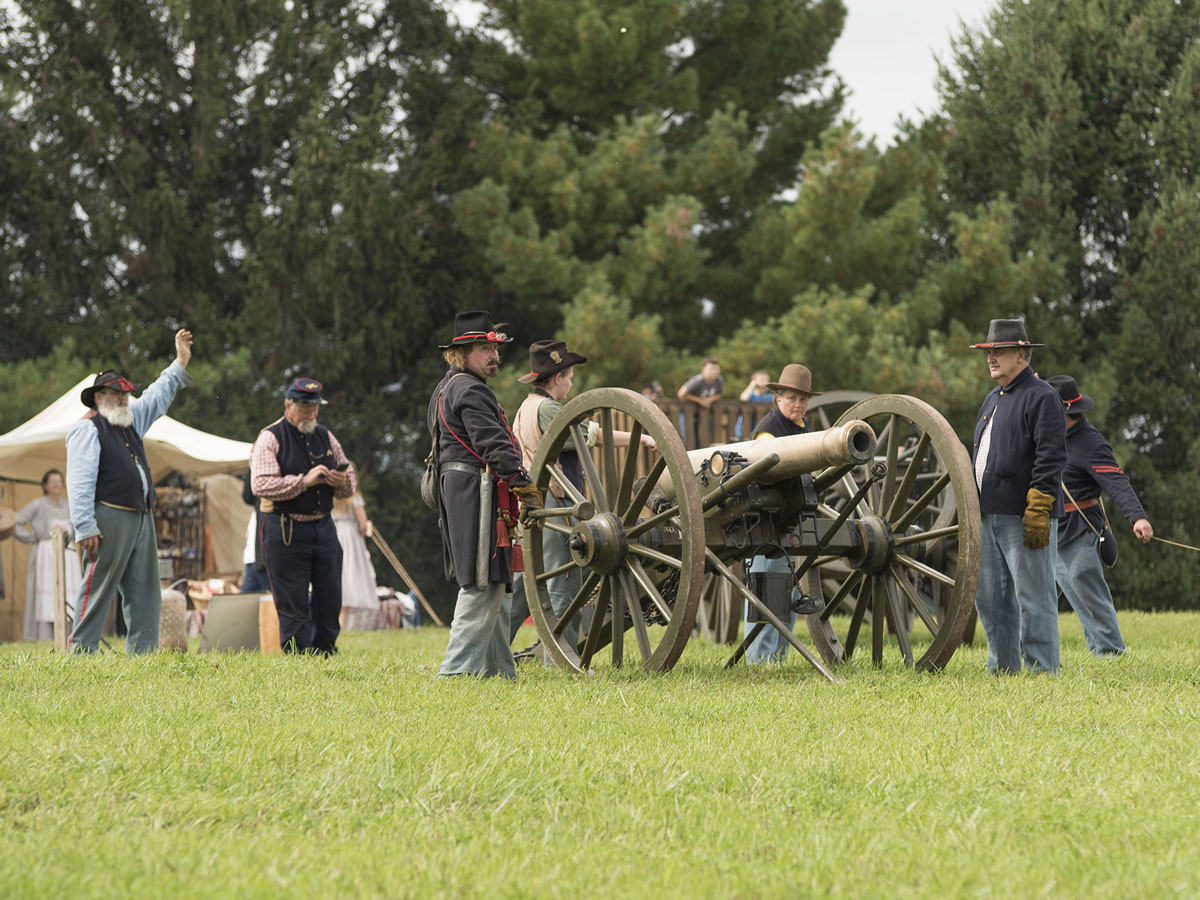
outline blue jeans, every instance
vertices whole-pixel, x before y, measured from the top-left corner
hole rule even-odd
[[[786,657],[790,644],[779,630],[768,623],[747,649],[744,657],[747,664],[759,664],[769,662],[782,662]],[[768,572],[773,573],[785,573],[791,571],[787,557],[770,558],[763,556],[755,556],[747,569],[748,573]],[[750,605],[748,600],[745,604],[745,632],[749,633],[755,623],[750,622]],[[782,619],[792,628],[797,616],[793,611]],[[797,589],[793,588],[792,599],[796,600],[798,593]]]
[[[259,572],[254,563],[248,563],[244,565],[244,573],[240,593],[264,593],[270,591],[269,583],[265,572]]]
[[[1057,519],[1050,519],[1049,547],[1038,550],[1027,549],[1023,543],[1024,527],[1020,516],[984,514],[982,518],[982,547],[980,577],[976,598],[978,617],[988,639],[987,671],[991,673],[1013,673],[1022,670],[1022,663],[1033,672],[1058,673],[1060,665],[1056,584],[1054,575],[1057,557]]]
[[[1078,616],[1090,651],[1096,655],[1118,654],[1124,652],[1126,646],[1121,635],[1110,590],[1106,582],[1098,549],[1098,539],[1094,533],[1086,531],[1058,549],[1056,572],[1057,584]]]
[[[505,583],[490,582],[485,590],[479,590],[473,586],[461,587],[457,598],[447,647],[439,675],[444,676],[468,674],[486,677],[500,676],[507,679],[515,679],[516,675],[514,660],[509,646],[508,631],[511,599]]]

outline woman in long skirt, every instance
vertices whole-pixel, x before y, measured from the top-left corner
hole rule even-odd
[[[55,526],[62,526],[70,541],[74,537],[62,473],[56,469],[46,471],[41,481],[43,496],[26,505],[17,515],[14,537],[21,542],[34,545],[28,560],[23,638],[27,641],[45,641],[53,639],[54,608],[54,561],[53,534]],[[74,544],[70,542],[65,551],[65,593],[68,603],[72,603],[82,577],[79,557]]]
[[[383,625],[380,605],[376,591],[376,574],[364,540],[371,526],[365,511],[365,502],[358,491],[349,498],[335,500],[332,514],[338,537],[343,549],[341,627],[345,630],[377,630]]]

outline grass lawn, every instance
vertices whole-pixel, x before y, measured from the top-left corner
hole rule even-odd
[[[1130,655],[1108,661],[1089,657],[1075,617],[1062,618],[1063,672],[1060,677],[986,677],[984,642],[960,650],[942,675],[909,673],[895,660],[882,669],[852,668],[841,685],[829,685],[792,654],[783,666],[722,671],[729,649],[693,640],[676,670],[662,677],[617,671],[580,679],[526,664],[517,683],[434,678],[448,632],[439,629],[344,635],[334,660],[241,655],[63,658],[42,645],[0,645],[0,897],[572,897],[1143,897],[1200,896],[1200,615],[1121,613]]]

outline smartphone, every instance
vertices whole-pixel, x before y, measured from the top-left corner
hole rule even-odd
[[[348,469],[350,464],[349,462],[344,462],[334,467],[334,471],[344,471]]]

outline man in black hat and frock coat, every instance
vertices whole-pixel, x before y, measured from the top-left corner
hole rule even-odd
[[[1057,524],[1061,514],[1060,481],[1066,460],[1066,420],[1057,392],[1034,374],[1031,364],[1032,348],[1044,345],[1031,343],[1021,319],[992,319],[986,341],[970,347],[986,350],[989,373],[998,384],[986,397],[980,409],[974,435],[973,457],[975,478],[980,497],[982,544],[980,577],[976,598],[977,613],[989,641],[987,670],[992,673],[1019,673],[1023,665],[1034,672],[1058,673],[1059,667],[1057,592],[1055,580]]]
[[[1104,577],[1098,543],[1107,524],[1100,503],[1100,495],[1106,491],[1115,500],[1139,540],[1147,543],[1153,536],[1153,529],[1127,477],[1116,461],[1112,448],[1100,432],[1088,422],[1085,413],[1094,407],[1094,400],[1082,393],[1073,377],[1058,374],[1046,380],[1060,396],[1067,418],[1067,462],[1062,475],[1064,490],[1064,515],[1059,522],[1056,571],[1057,584],[1078,616],[1090,651],[1097,656],[1120,655],[1126,648],[1119,627],[1111,593]]]
[[[542,506],[542,498],[523,465],[518,445],[504,411],[486,382],[499,372],[499,345],[512,339],[496,330],[489,312],[477,310],[457,314],[452,341],[439,347],[450,367],[430,398],[426,424],[437,445],[439,518],[447,579],[459,583],[459,590],[445,656],[439,672],[442,676],[469,674],[487,677],[515,678],[515,667],[509,643],[508,624],[511,610],[512,570],[511,521],[514,507],[508,495],[520,500],[521,514]]]

